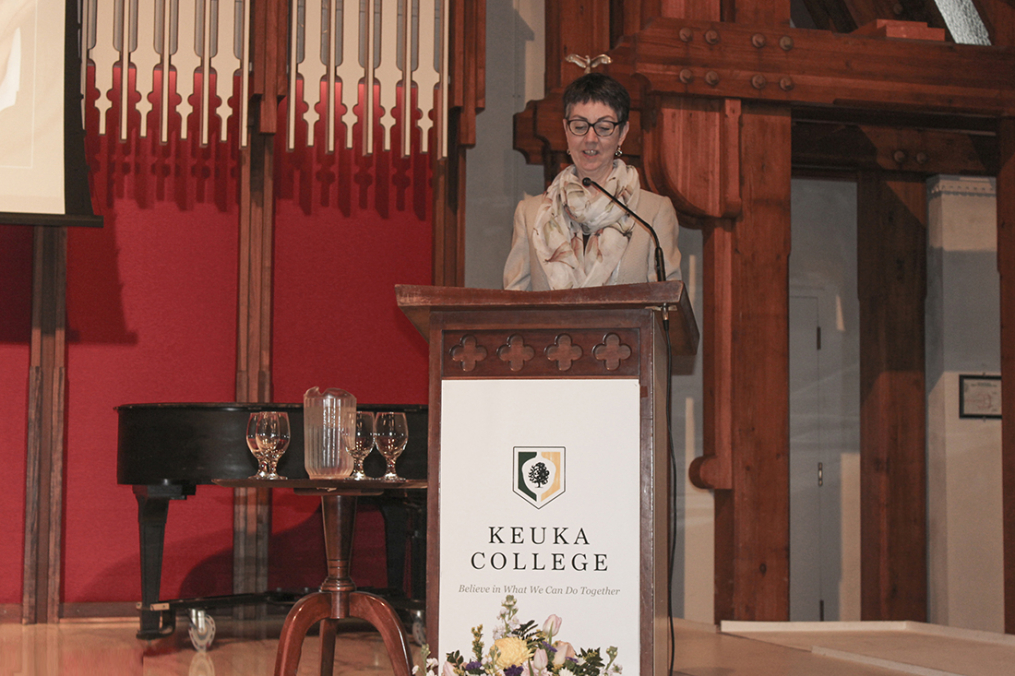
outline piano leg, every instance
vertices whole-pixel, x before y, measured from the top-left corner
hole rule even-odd
[[[142,597],[141,604],[141,621],[137,639],[154,639],[173,633],[175,626],[175,612],[171,610],[162,611],[152,610],[151,606],[159,601],[160,595],[163,549],[169,501],[173,499],[184,499],[195,491],[179,485],[157,486],[137,486],[133,488],[138,505],[138,519],[140,540]]]
[[[387,589],[396,592],[394,596],[409,597],[410,588],[406,585],[405,574],[406,548],[408,525],[406,499],[386,499],[382,498],[377,500],[384,522],[386,557]]]

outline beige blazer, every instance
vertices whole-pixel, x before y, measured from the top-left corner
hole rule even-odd
[[[536,260],[537,254],[531,242],[531,236],[539,207],[545,196],[541,194],[523,199],[516,208],[511,249],[505,264],[503,279],[504,288],[510,290],[548,290],[549,286],[542,268]],[[664,255],[666,280],[681,280],[680,262],[681,258],[677,243],[678,225],[675,211],[669,199],[642,189],[640,193],[637,213],[654,228],[659,238]],[[643,283],[656,280],[654,245],[651,234],[638,223],[633,230],[631,239],[616,270],[608,281],[608,285]]]

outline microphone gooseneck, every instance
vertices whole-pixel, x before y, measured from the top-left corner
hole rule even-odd
[[[649,231],[653,239],[655,247],[655,269],[657,281],[661,282],[666,280],[663,252],[657,234],[652,226],[639,216],[611,193],[590,178],[586,177],[581,180],[583,187],[594,186]]]

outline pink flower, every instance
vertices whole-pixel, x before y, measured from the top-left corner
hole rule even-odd
[[[455,672],[454,665],[450,662],[445,662],[442,669],[442,676],[455,676]]]
[[[552,613],[546,620],[541,630],[551,638],[559,632],[563,620],[558,616]]]
[[[558,667],[564,664],[566,659],[575,657],[576,653],[573,647],[570,643],[562,641],[558,641],[553,644],[553,646],[556,650],[554,657],[553,664]]]
[[[542,672],[548,666],[548,660],[546,652],[544,649],[537,649],[532,659],[533,668],[538,672]]]

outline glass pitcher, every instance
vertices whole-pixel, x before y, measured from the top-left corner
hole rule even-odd
[[[306,472],[311,479],[330,479],[347,477],[351,474],[354,462],[349,450],[355,442],[356,410],[356,398],[346,391],[331,387],[322,392],[316,386],[306,392],[304,396],[304,455]]]

